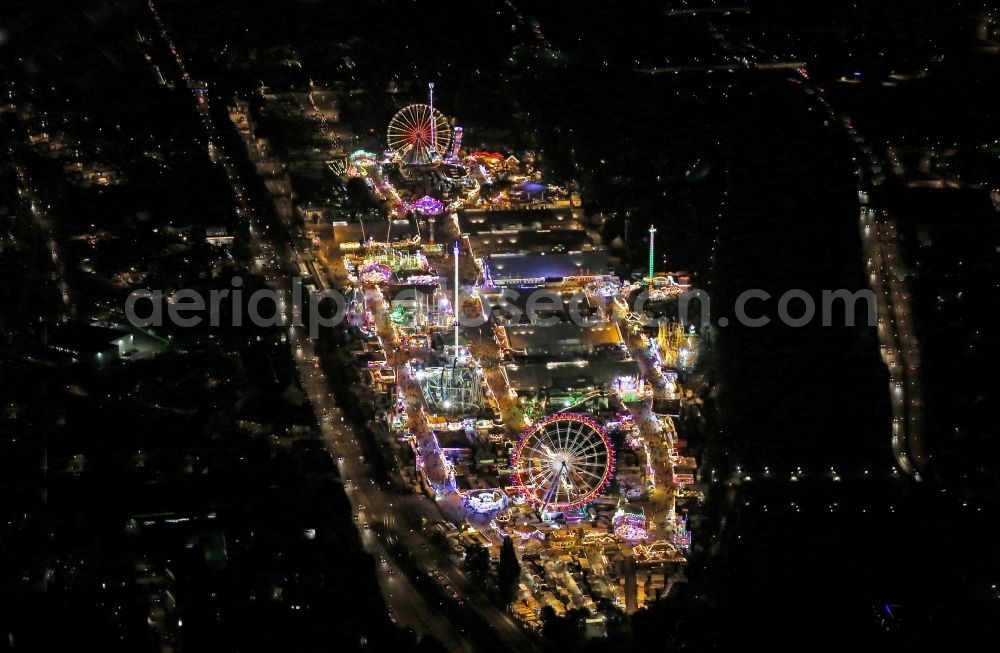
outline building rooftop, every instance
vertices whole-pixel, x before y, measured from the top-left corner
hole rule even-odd
[[[611,358],[625,357],[621,332],[615,323],[604,323],[591,327],[586,327],[570,322],[548,326],[520,325],[500,328],[513,354],[531,358],[540,357],[559,359],[573,358],[579,356],[603,356]]]
[[[596,310],[586,292],[582,290],[567,291],[554,289],[550,290],[561,299],[561,306],[557,304],[552,295],[547,299],[536,300],[532,307],[532,315],[528,315],[528,306],[534,292],[539,289],[533,287],[507,286],[500,291],[484,294],[484,300],[489,304],[491,320],[501,324],[512,321],[517,324],[527,324],[535,317],[539,318],[558,317],[560,321],[568,322],[578,315],[591,316]]]
[[[544,229],[570,229],[583,230],[582,225],[574,217],[571,210],[567,208],[543,208],[527,210],[496,210],[492,211],[474,210],[459,211],[459,224],[463,234],[472,234],[494,231],[536,231]]]
[[[609,274],[609,266],[605,254],[597,252],[571,252],[569,253],[540,253],[532,254],[514,253],[490,254],[484,261],[484,267],[488,278],[496,285],[539,285],[549,281],[558,281],[568,277],[583,276],[597,276]]]
[[[547,387],[565,389],[572,389],[610,385],[620,376],[635,376],[639,374],[638,364],[633,360],[614,361],[610,360],[580,360],[563,363],[544,363],[512,364],[504,366],[511,386],[515,391],[534,390]]]
[[[579,229],[528,229],[526,230],[505,230],[483,231],[469,235],[473,250],[478,253],[502,253],[523,252],[527,253],[579,251],[597,251],[600,247],[595,247],[586,231]]]
[[[378,241],[384,241],[388,234],[390,242],[409,239],[417,235],[417,230],[413,220],[393,220],[390,227],[390,222],[386,220],[365,221],[362,225],[357,219],[350,221],[338,221],[333,223],[334,238],[337,243],[356,242],[361,242],[369,238],[373,238]]]

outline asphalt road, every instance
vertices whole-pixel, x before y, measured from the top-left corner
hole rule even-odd
[[[366,550],[378,559],[387,561],[379,564],[378,579],[390,612],[399,625],[409,627],[419,634],[432,633],[450,652],[472,652],[473,648],[437,610],[431,608],[409,580],[397,568],[377,538],[373,537],[370,530],[361,528],[362,538]],[[323,418],[323,413],[337,410],[322,373],[313,362],[315,355],[313,343],[302,328],[287,327],[304,389],[312,401],[320,421],[324,438],[333,455],[344,458],[340,468],[344,478],[351,478],[355,489],[366,480],[360,447],[346,426]],[[267,250],[259,236],[268,231],[247,201],[245,184],[239,179],[222,139],[215,138],[210,116],[211,106],[197,94],[192,93],[195,107],[205,126],[209,141],[214,151],[214,160],[224,167],[242,216],[250,220],[251,246],[253,251],[258,254]],[[154,4],[150,2],[150,7],[164,39],[174,56],[178,74],[184,81],[191,80],[180,53],[170,39],[165,25],[156,13]],[[349,489],[348,495],[355,510],[367,501],[374,506],[384,505],[379,492],[369,497],[367,492]],[[286,288],[290,285],[286,275],[272,267],[278,261],[266,261],[264,272],[273,288]],[[304,259],[293,236],[294,230],[286,224],[291,253],[287,263],[294,264]]]

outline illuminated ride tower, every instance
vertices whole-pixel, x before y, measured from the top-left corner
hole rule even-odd
[[[654,267],[655,245],[655,235],[657,231],[653,225],[650,225],[649,230],[649,242],[648,265],[648,273],[647,280],[649,293],[652,294],[653,287]]]
[[[454,324],[453,349],[450,363],[440,367],[429,367],[419,371],[417,377],[423,391],[425,400],[430,410],[438,414],[454,416],[466,416],[478,414],[481,404],[482,382],[483,378],[482,371],[467,353],[463,353],[459,343],[460,334],[459,259],[459,247],[456,240],[452,251],[454,259],[454,301],[453,306]]]
[[[453,134],[451,150],[448,157],[449,160],[457,162],[459,159],[464,129],[462,126],[455,126],[453,129]]]

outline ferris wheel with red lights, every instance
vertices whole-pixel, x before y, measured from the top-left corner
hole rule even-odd
[[[387,132],[388,147],[406,163],[419,164],[429,163],[446,153],[451,140],[451,130],[447,118],[439,111],[429,104],[410,104],[397,112],[390,121]]]
[[[526,430],[517,444],[512,455],[513,482],[525,498],[546,513],[564,512],[579,508],[591,502],[605,490],[613,477],[615,466],[615,453],[613,445],[605,430],[593,420],[583,415],[571,413],[557,413],[540,420]]]

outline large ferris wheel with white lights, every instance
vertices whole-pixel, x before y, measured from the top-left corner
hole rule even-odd
[[[603,428],[587,416],[571,413],[559,413],[544,418],[527,429],[514,449],[512,463],[515,484],[526,498],[544,512],[554,513],[572,510],[588,504],[603,492],[611,481],[615,467],[615,454],[612,442]]]

